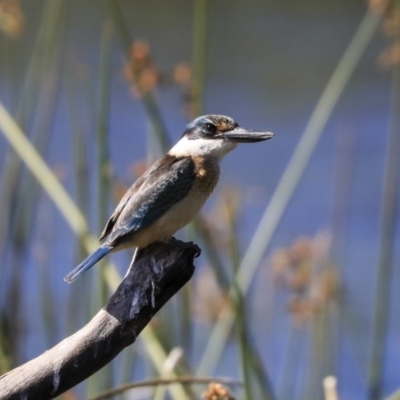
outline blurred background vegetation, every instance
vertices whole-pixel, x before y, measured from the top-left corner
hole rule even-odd
[[[242,126],[276,132],[275,138],[265,144],[242,146],[223,161],[221,182],[199,218],[178,236],[185,240],[195,240],[203,249],[194,278],[155,318],[136,343],[96,375],[64,395],[63,399],[92,398],[111,388],[138,381],[189,377],[198,383],[143,387],[113,395],[122,399],[330,399],[399,399],[400,320],[396,310],[400,297],[398,194],[400,143],[400,11],[399,0],[286,0],[216,1],[58,0],[0,0],[0,374],[38,355],[81,327],[102,307],[128,265],[132,253],[126,251],[111,257],[70,286],[61,280],[92,248],[116,202],[144,168],[179,138],[187,121],[202,113],[219,113],[233,116]],[[200,377],[231,378],[208,387]]]

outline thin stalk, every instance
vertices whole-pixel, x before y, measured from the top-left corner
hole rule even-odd
[[[249,354],[247,346],[248,340],[248,333],[246,328],[245,307],[245,299],[235,278],[238,272],[240,260],[237,233],[237,217],[234,205],[228,202],[226,208],[229,236],[229,245],[232,271],[233,281],[232,285],[234,289],[234,297],[233,299],[235,307],[236,326],[240,356],[240,364],[242,377],[244,384],[244,400],[250,400],[253,398],[252,391]]]
[[[207,54],[208,22],[208,0],[196,0],[194,4],[193,50],[192,60],[193,74],[193,99],[190,111],[191,117],[193,118],[204,113],[206,79],[207,65]],[[228,289],[229,281],[224,271],[223,264],[221,257],[213,241],[209,232],[202,222],[201,217],[197,217],[192,224],[196,233],[201,239],[206,253],[211,265],[213,266],[212,270],[216,275],[218,283],[224,291]]]
[[[194,17],[193,40],[193,81],[194,87],[193,86],[194,95],[193,100],[191,103],[191,117],[193,118],[203,113],[204,105],[204,98],[206,74],[207,62],[207,43],[208,21],[208,0],[195,0],[194,5]]]
[[[336,139],[336,143],[334,177],[333,193],[334,193],[331,217],[330,222],[332,234],[332,242],[331,246],[333,259],[338,270],[338,275],[341,276],[346,254],[349,215],[350,213],[350,205],[352,190],[354,186],[355,152],[356,147],[355,134],[354,130],[344,129],[340,129],[337,134]]]
[[[232,285],[235,291],[232,300],[235,307],[236,324],[241,362],[241,371],[243,379],[245,399],[250,400],[262,396],[267,400],[274,398],[268,378],[256,351],[251,344],[249,333],[247,328],[246,313],[246,301],[237,282],[233,281]],[[229,245],[233,279],[236,277],[240,263],[239,246],[237,232],[237,215],[232,204],[227,204],[226,208],[229,231]]]
[[[204,224],[204,219],[199,216],[190,224],[190,227],[193,227],[193,232],[199,234],[202,244],[202,248],[205,252],[210,263],[213,267],[212,270],[216,277],[218,283],[223,291],[228,291],[230,283],[226,272],[225,271],[221,253],[219,252],[211,235],[210,229]]]
[[[109,156],[109,131],[110,109],[110,94],[111,72],[111,61],[112,29],[110,25],[106,25],[103,30],[102,45],[100,67],[100,91],[99,95],[100,99],[98,128],[97,133],[98,165],[98,182],[97,186],[98,192],[97,196],[98,202],[98,214],[99,232],[102,229],[108,217],[108,211],[109,197],[111,190],[111,168]],[[107,289],[99,273],[100,282],[98,287],[100,296],[94,309],[97,310],[100,305],[104,304],[107,298]]]
[[[280,376],[278,386],[279,399],[284,400],[291,400],[295,399],[296,379],[299,370],[302,345],[302,334],[301,328],[296,327],[294,321],[291,321],[288,331],[287,343],[284,347],[285,351],[283,359],[283,367]]]
[[[306,388],[303,399],[306,400],[316,400],[322,398],[323,394],[323,388],[321,384],[323,378],[327,376],[326,365],[324,361],[326,354],[324,353],[329,353],[329,349],[326,345],[326,320],[327,315],[325,310],[319,310],[312,318],[310,329],[310,341],[311,347],[309,357],[309,364],[307,369],[308,377],[306,384]]]
[[[335,172],[333,192],[333,202],[331,218],[332,241],[331,250],[332,256],[339,281],[344,274],[346,262],[345,258],[346,254],[348,238],[348,231],[351,195],[354,184],[355,137],[354,130],[340,129],[336,138],[337,143],[335,155]],[[341,354],[342,343],[341,336],[347,326],[346,322],[354,323],[352,319],[346,318],[346,314],[349,308],[345,305],[343,291],[339,288],[336,298],[336,306],[333,310],[332,316],[334,356],[332,369],[328,375],[338,376],[340,360],[337,355]]]
[[[381,15],[368,10],[327,85],[308,123],[297,147],[264,213],[241,263],[238,274],[237,279],[244,294],[248,291],[252,280],[290,199],[294,192],[329,119],[332,112],[357,65],[363,53],[380,23]],[[198,373],[209,372],[213,371],[221,355],[228,336],[231,330],[234,317],[232,310],[226,307],[221,312],[218,320],[214,327],[198,368]]]
[[[14,368],[21,363],[24,358],[22,352],[21,345],[22,334],[25,321],[22,311],[23,293],[20,275],[16,273],[12,273],[10,277],[7,281],[8,291],[5,303],[9,305],[9,309],[3,311],[2,320],[2,330],[4,333],[6,344],[6,348],[12,368]],[[9,263],[11,271],[17,271],[24,259],[21,252],[21,254],[15,250]]]
[[[57,307],[57,301],[52,283],[53,281],[52,268],[50,257],[50,252],[40,260],[39,267],[36,276],[39,300],[40,302],[42,331],[45,339],[45,345],[48,349],[57,342],[57,317],[59,314]],[[48,198],[44,198],[41,206],[38,211],[38,218],[41,222],[40,226],[39,239],[44,249],[55,248],[54,232],[56,229],[54,222],[54,209]]]
[[[99,84],[99,104],[97,128],[97,147],[98,163],[97,202],[99,230],[100,232],[107,219],[108,215],[109,194],[111,189],[110,181],[109,138],[110,100],[111,66],[112,29],[111,25],[106,23],[103,28],[101,42],[100,61]],[[107,299],[107,284],[104,278],[104,268],[105,264],[104,260],[99,263],[100,268],[97,268],[95,272],[96,278],[93,282],[92,289],[91,313],[93,314],[105,304]],[[89,379],[87,393],[90,398],[93,394],[113,386],[113,371],[112,367],[113,363],[110,363]]]
[[[84,117],[81,113],[86,107],[81,106],[80,101],[82,97],[78,90],[83,86],[81,80],[71,79],[68,74],[67,88],[70,128],[72,133],[73,149],[73,155],[75,171],[75,178],[77,198],[77,204],[79,208],[85,215],[89,215],[89,191],[88,182],[90,182],[89,166],[90,160],[90,155],[88,151],[88,144],[85,135],[85,129],[83,123]],[[82,303],[79,294],[86,288],[90,286],[88,277],[84,274],[81,279],[75,285],[71,285],[68,300],[66,324],[67,322],[67,332],[71,333],[76,331],[90,316],[90,312],[89,307],[82,307]],[[76,242],[77,246],[75,261],[76,264],[85,257],[87,253],[82,242],[78,239]],[[73,68],[68,69],[73,70]]]
[[[263,363],[261,359],[258,351],[254,347],[249,339],[247,345],[252,372],[252,376],[257,380],[258,386],[258,391],[255,397],[263,397],[266,399],[274,400],[275,396],[273,391],[271,381],[264,367]]]
[[[323,388],[321,383],[325,377],[332,374],[334,362],[333,363],[332,334],[332,319],[334,306],[332,298],[325,298],[314,311],[310,322],[311,340],[311,346],[310,359],[308,371],[309,378],[306,392],[304,398],[308,400],[315,399],[323,398]],[[312,275],[318,279],[318,275],[329,273],[330,261],[329,256],[330,248],[326,248],[325,257],[314,262]],[[312,277],[309,290],[312,292],[315,284]],[[328,279],[326,274],[324,279]],[[320,287],[319,290],[325,290]]]
[[[97,135],[98,155],[98,203],[99,213],[98,218],[99,224],[98,228],[102,228],[108,216],[108,210],[110,187],[110,172],[109,143],[110,105],[111,62],[112,28],[109,23],[103,28],[100,68],[100,90],[99,97],[100,99]]]
[[[179,302],[180,302],[180,314],[179,327],[180,325],[179,345],[184,348],[187,353],[189,353],[192,346],[192,322],[193,317],[192,308],[192,294],[194,291],[193,284],[187,283],[181,290]]]
[[[374,317],[373,323],[372,346],[369,362],[368,371],[368,399],[374,400],[382,397],[385,345],[388,327],[390,292],[390,284],[391,284],[395,242],[394,242],[396,226],[400,160],[400,80],[400,65],[396,65],[393,74],[393,85],[391,109],[391,123],[388,143],[386,164],[384,180],[382,206],[380,247],[378,265],[379,266],[375,296]],[[397,45],[400,45],[400,32],[396,38]],[[398,1],[396,7],[400,7]]]

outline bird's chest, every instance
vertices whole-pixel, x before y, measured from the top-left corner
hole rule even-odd
[[[213,159],[199,157],[194,158],[196,178],[192,189],[193,195],[207,198],[211,194],[215,187],[218,181],[219,177],[220,170],[218,161]]]
[[[165,214],[149,227],[141,231],[140,238],[135,238],[135,246],[143,247],[155,240],[163,240],[169,237],[192,220],[198,213],[213,190],[218,181],[219,175],[219,168],[218,161],[208,160],[201,158],[194,159],[195,167],[195,178],[192,187],[187,195],[182,199],[173,205]]]
[[[196,176],[191,189],[186,197],[174,205],[174,210],[176,211],[173,224],[171,226],[175,224],[175,230],[179,229],[188,223],[198,213],[217,184],[219,176],[219,166],[217,161],[210,160],[206,160],[202,158],[194,159],[195,165],[195,172]]]
[[[195,174],[196,176],[192,187],[187,196],[179,202],[176,205],[179,210],[179,214],[186,223],[194,217],[199,212],[217,184],[219,177],[219,173],[220,171],[218,161],[203,159],[205,158],[194,158],[195,168]]]

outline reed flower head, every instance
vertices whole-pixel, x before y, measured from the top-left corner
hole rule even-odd
[[[214,382],[213,382],[209,384],[208,390],[203,393],[202,398],[205,400],[235,400],[230,394],[227,388],[222,385],[222,384]]]
[[[10,38],[18,38],[21,34],[23,29],[24,21],[24,15],[21,9],[20,5],[19,0],[0,0],[0,29]]]
[[[129,59],[124,68],[124,77],[130,84],[131,91],[135,97],[141,97],[145,94],[152,91],[158,84],[160,75],[158,70],[151,59],[150,45],[144,41],[137,41],[132,44]]]
[[[339,285],[339,281],[336,270],[329,256],[330,246],[330,235],[326,233],[316,235],[314,238],[301,237],[295,241],[292,245],[287,248],[282,248],[275,251],[271,259],[271,266],[273,271],[273,275],[275,280],[283,290],[287,291],[289,297],[288,304],[288,309],[297,324],[302,324],[307,321],[315,314],[325,308],[335,298]]]

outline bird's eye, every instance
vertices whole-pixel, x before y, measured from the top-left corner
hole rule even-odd
[[[205,129],[207,133],[212,134],[216,132],[216,126],[210,123],[208,123],[205,125]]]

